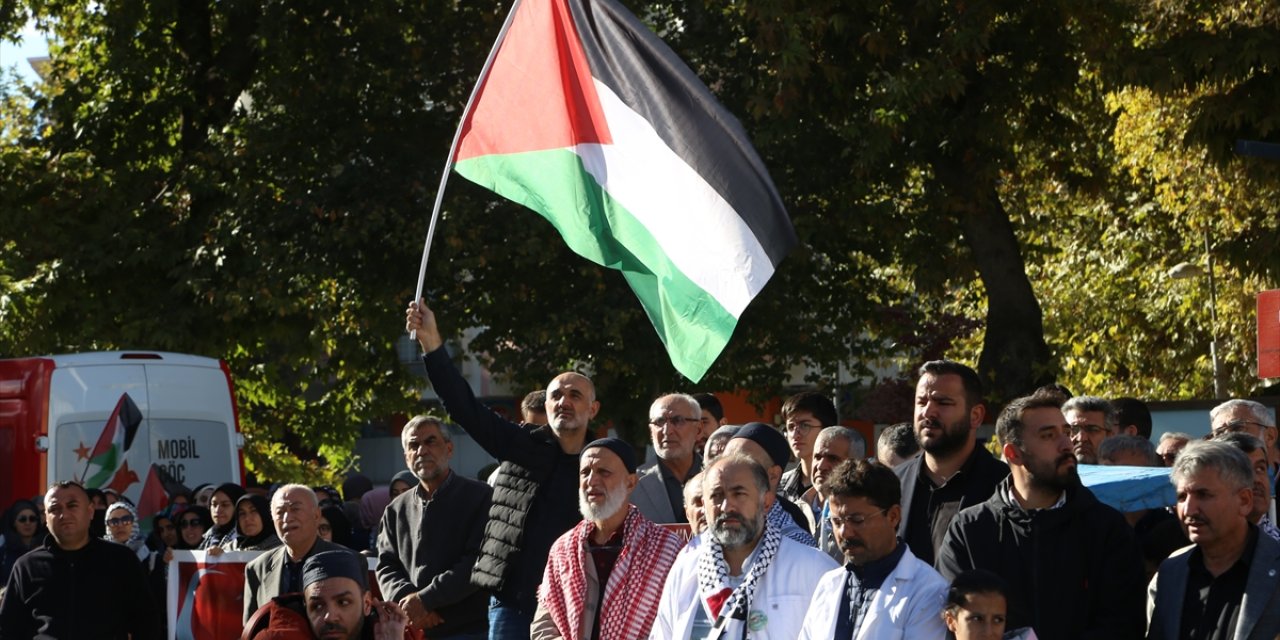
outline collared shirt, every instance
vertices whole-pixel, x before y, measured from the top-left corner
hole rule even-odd
[[[701,471],[701,458],[695,453],[692,465],[683,479],[678,479],[660,459],[657,465],[675,517],[674,523],[688,523],[684,508],[683,493],[684,484],[695,475]]]
[[[1198,546],[1191,551],[1188,560],[1188,576],[1179,629],[1179,638],[1183,640],[1229,640],[1234,637],[1247,581],[1258,538],[1258,530],[1253,526],[1249,526],[1245,547],[1241,555],[1229,569],[1215,577],[1205,567],[1201,551]]]
[[[905,535],[905,541],[919,559],[929,565],[934,565],[936,552],[941,546],[951,522],[962,506],[966,491],[966,484],[975,464],[978,444],[957,472],[940,485],[935,486],[928,476],[926,465],[922,458],[911,505]]]
[[[885,556],[860,567],[850,564],[846,565],[847,574],[844,594],[836,623],[835,640],[851,639],[855,637],[862,621],[866,618],[865,610],[873,595],[897,566],[904,555],[907,546],[899,539],[895,549]]]
[[[450,468],[447,472],[445,480],[433,491],[428,490],[420,481],[416,488],[416,494],[424,504],[431,502],[444,488],[450,485],[454,476],[453,472]]]

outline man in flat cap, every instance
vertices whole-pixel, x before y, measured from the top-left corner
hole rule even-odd
[[[368,587],[368,568],[364,558],[348,550],[318,552],[306,560],[302,569],[303,592],[276,596],[250,618],[243,637],[258,640],[401,640],[421,637],[416,630],[407,630],[408,617],[395,601],[377,602]]]
[[[775,428],[764,423],[754,422],[742,426],[725,447],[724,455],[742,454],[752,459],[765,469],[769,482],[769,491],[776,494],[783,471],[792,454],[784,436]],[[808,546],[817,547],[817,542],[810,533],[813,529],[812,512],[778,494],[767,511],[767,519],[778,527],[783,535]]]
[[[560,638],[576,640],[647,638],[656,615],[664,581],[682,545],[675,535],[647,519],[629,499],[637,484],[635,453],[630,445],[617,438],[602,438],[587,444],[580,456],[579,508],[585,520],[561,537],[552,545],[540,592],[531,636],[534,640]]]

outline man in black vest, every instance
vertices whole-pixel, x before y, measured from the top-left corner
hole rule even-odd
[[[578,455],[587,441],[588,425],[599,409],[592,381],[579,373],[565,372],[553,379],[546,389],[546,410],[549,426],[521,425],[505,420],[478,401],[464,378],[458,373],[445,349],[433,312],[421,301],[410,303],[406,313],[406,326],[423,348],[427,376],[450,417],[501,464],[495,483],[491,508],[479,556],[471,576],[472,583],[493,593],[489,614],[490,638],[527,638],[536,608],[537,592],[552,543],[581,520],[578,510]]]

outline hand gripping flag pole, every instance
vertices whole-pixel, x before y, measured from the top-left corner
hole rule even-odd
[[[522,0],[514,0],[510,10],[488,55],[462,113],[452,141],[434,201],[432,213],[423,249],[418,278],[413,302],[418,302],[422,298],[430,252],[438,219],[442,208],[442,202],[449,176],[452,171],[466,120],[492,67],[498,51],[510,28]],[[410,333],[410,339],[416,340],[416,330]]]

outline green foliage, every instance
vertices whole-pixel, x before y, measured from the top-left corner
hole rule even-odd
[[[699,387],[775,396],[799,365],[817,387],[843,387],[862,415],[887,422],[906,418],[903,379],[848,382],[860,376],[943,356],[977,364],[992,381],[997,402],[1056,377],[1078,392],[1171,399],[1209,393],[1207,290],[1196,280],[1171,281],[1164,275],[1174,263],[1203,260],[1207,233],[1219,283],[1218,330],[1232,394],[1252,388],[1252,294],[1280,277],[1276,163],[1229,156],[1235,137],[1275,141],[1276,9],[1246,2],[1161,2],[1140,6],[1118,0],[845,3],[832,1],[636,2],[629,3],[665,37],[748,128],[786,201],[802,243],[743,316],[733,342]],[[0,12],[0,33],[14,34],[28,13],[57,35],[47,82],[31,88],[5,79],[0,96],[0,352],[14,355],[112,348],[168,349],[223,357],[235,374],[251,469],[269,479],[331,480],[351,462],[350,445],[362,423],[419,408],[396,349],[440,168],[466,95],[504,15],[499,4],[328,1],[313,4],[39,0]],[[620,276],[575,257],[539,216],[456,179],[450,186],[427,278],[427,297],[447,331],[477,328],[470,347],[491,369],[521,387],[536,388],[565,367],[591,370],[603,402],[602,417],[639,441],[649,399],[689,384],[673,371],[647,318]]]

